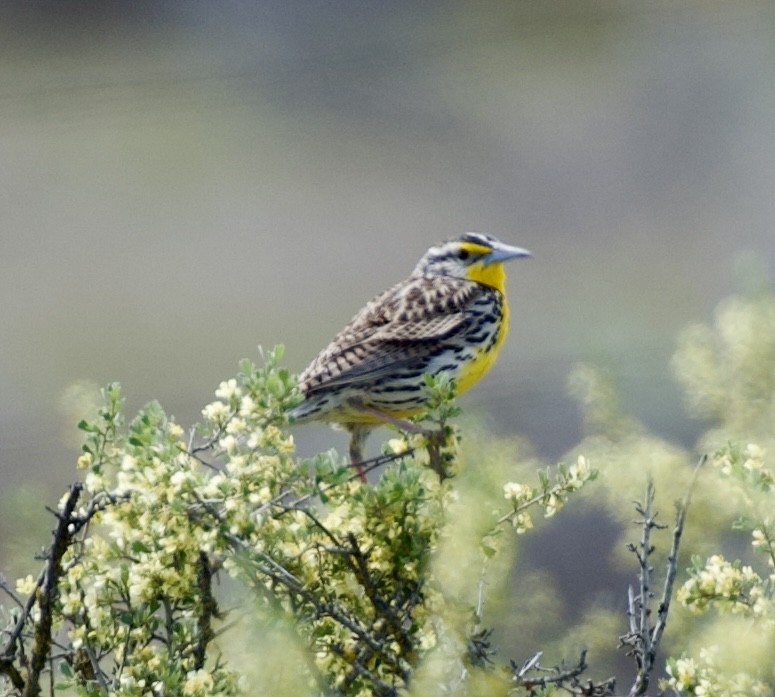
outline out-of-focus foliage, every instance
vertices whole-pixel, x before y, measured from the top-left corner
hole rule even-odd
[[[694,454],[649,432],[645,426],[622,412],[613,380],[604,372],[587,365],[578,366],[570,378],[571,392],[580,400],[588,434],[578,447],[601,469],[600,485],[594,488],[593,501],[604,504],[608,513],[621,522],[624,540],[632,537],[630,500],[637,497],[645,474],[654,479],[661,502],[683,495],[699,454],[709,453],[711,463],[700,476],[680,559],[685,575],[677,598],[687,609],[673,613],[666,638],[668,650],[679,657],[669,659],[667,687],[683,695],[769,694],[775,684],[771,658],[775,650],[773,595],[773,476],[767,453],[775,448],[775,294],[758,288],[753,293],[728,298],[719,304],[712,324],[694,324],[681,334],[672,365],[691,413],[707,422],[708,428],[700,438]],[[623,541],[614,551],[614,567],[626,568],[633,563]],[[583,637],[600,622],[583,621],[573,632]],[[702,622],[695,620],[697,612],[705,615]]]
[[[719,304],[712,325],[699,324],[690,327],[681,335],[673,364],[676,375],[684,387],[688,406],[694,414],[711,422],[712,426],[701,441],[701,446],[712,452],[729,440],[742,441],[752,440],[769,449],[775,441],[775,324],[775,296],[770,293],[760,293],[752,297],[733,296]]]
[[[702,632],[714,639],[691,658],[683,657],[669,664],[672,685],[682,685],[685,694],[770,694],[775,684],[775,671],[771,658],[775,651],[775,514],[775,477],[770,459],[775,446],[775,294],[760,291],[748,297],[732,297],[719,305],[713,326],[691,326],[682,337],[673,365],[684,387],[692,410],[711,421],[711,427],[699,442],[712,453],[713,472],[709,474],[708,498],[724,512],[731,510],[731,524],[739,545],[730,561],[720,547],[706,558],[694,557],[688,579],[678,593],[678,599],[693,612],[713,618]],[[716,540],[730,522],[728,516],[707,517],[702,521],[705,533]],[[729,632],[730,613],[743,625]],[[724,684],[737,686],[725,691]]]
[[[769,658],[775,648],[775,521],[772,516],[775,509],[775,473],[765,465],[765,453],[759,445],[749,444],[744,447],[732,445],[720,449],[713,458],[716,480],[726,496],[731,496],[738,504],[739,517],[734,521],[734,528],[748,534],[754,557],[749,565],[738,559],[730,561],[718,552],[706,559],[694,556],[687,580],[678,592],[677,599],[695,614],[712,614],[715,620],[704,632],[715,636],[715,642],[702,647],[696,657],[689,657],[685,651],[681,657],[668,660],[668,686],[685,695],[769,695],[775,682],[775,671]],[[730,616],[739,618],[743,624],[735,626],[727,620]]]

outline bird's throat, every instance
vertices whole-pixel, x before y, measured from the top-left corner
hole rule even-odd
[[[469,267],[466,275],[467,279],[493,288],[505,295],[505,283],[506,277],[503,263],[496,263],[485,265],[477,262]]]

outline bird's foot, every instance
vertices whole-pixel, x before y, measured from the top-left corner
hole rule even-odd
[[[349,403],[351,407],[378,420],[392,425],[403,432],[424,436],[429,456],[429,463],[431,467],[439,476],[442,481],[451,476],[444,466],[442,450],[447,441],[447,433],[443,426],[436,429],[428,429],[405,419],[398,418],[370,405],[365,404],[359,400],[352,399]],[[353,430],[350,448],[351,463],[357,468],[362,481],[366,480],[361,465],[363,461],[361,447],[363,438],[357,438],[358,431]],[[363,427],[364,429],[372,427]]]

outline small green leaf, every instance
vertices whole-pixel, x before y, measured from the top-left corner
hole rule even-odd
[[[488,558],[492,558],[496,555],[498,551],[497,546],[492,543],[487,539],[482,541],[481,546],[483,554]]]

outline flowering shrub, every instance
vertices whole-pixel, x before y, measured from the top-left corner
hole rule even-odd
[[[694,614],[702,614],[720,629],[712,642],[692,657],[686,652],[668,661],[666,686],[681,695],[771,695],[775,681],[771,657],[775,641],[775,476],[767,461],[767,446],[774,446],[772,426],[775,413],[775,297],[770,292],[747,298],[735,297],[720,304],[714,326],[694,326],[684,333],[674,363],[680,380],[685,385],[690,407],[698,414],[712,420],[713,426],[701,440],[706,447],[715,449],[713,462],[718,505],[731,505],[736,515],[731,528],[746,536],[752,552],[750,560],[730,559],[717,552],[704,559],[694,555],[687,579],[676,595],[679,601]],[[734,618],[746,624],[723,649],[714,642],[730,638],[723,623]],[[734,643],[741,647],[732,662],[723,660]],[[744,661],[750,664],[746,672],[739,669]]]
[[[700,614],[713,610],[722,614],[737,614],[749,619],[762,642],[766,645],[775,639],[775,549],[772,536],[773,474],[765,465],[765,451],[754,443],[745,447],[727,446],[716,452],[713,462],[722,478],[735,486],[746,513],[736,521],[735,528],[749,532],[753,550],[764,558],[767,570],[760,573],[738,560],[729,561],[718,553],[705,560],[694,556],[688,579],[677,593],[678,600],[695,613]],[[685,656],[668,660],[666,684],[680,694],[710,696],[741,695],[769,695],[771,690],[767,684],[746,673],[727,674],[717,666],[717,647],[702,649],[697,660]]]
[[[664,572],[654,564],[655,536],[664,527],[653,505],[655,491],[691,480],[693,455],[648,433],[644,426],[621,412],[613,388],[592,368],[574,372],[573,388],[587,408],[589,434],[569,463],[525,475],[498,442],[462,449],[452,383],[428,380],[428,411],[418,425],[388,441],[384,454],[366,465],[374,480],[366,485],[333,450],[307,459],[297,457],[287,413],[301,399],[294,378],[280,366],[281,351],[270,352],[260,367],[244,360],[236,377],[222,382],[202,412],[203,423],[188,433],[155,402],[126,424],[118,385],[107,386],[99,417],[79,425],[87,438],[77,462],[84,480],[69,489],[58,504],[56,526],[40,574],[0,585],[13,604],[1,614],[0,695],[41,695],[47,679],[49,694],[134,697],[230,695],[482,695],[617,694],[613,679],[595,682],[587,678],[586,648],[575,663],[543,668],[540,651],[525,661],[495,664],[494,633],[483,624],[488,603],[500,611],[498,592],[511,584],[509,549],[543,519],[554,519],[576,493],[601,474],[607,514],[633,520],[630,487],[648,491],[636,508],[641,542],[626,546],[636,557],[639,583],[628,594],[620,644],[635,660],[637,676],[628,694],[647,695],[663,634],[672,642],[661,689],[680,695],[767,695],[775,683],[770,657],[775,646],[773,490],[775,479],[766,454],[775,447],[775,300],[768,296],[723,302],[714,327],[693,327],[683,336],[674,364],[694,412],[712,422],[700,445],[714,454],[695,495],[705,519],[686,533],[693,545],[706,545],[684,576],[679,573],[679,553],[689,496],[684,488]],[[545,623],[560,615],[552,588],[535,586],[527,600]],[[735,535],[746,535],[746,554],[720,554],[719,531],[733,510]],[[600,644],[593,626],[616,627],[611,617],[593,608],[584,624],[564,630]],[[671,610],[674,580],[686,618]],[[722,622],[731,621],[752,641],[746,644]],[[680,624],[675,636],[665,631],[669,613]]]
[[[672,658],[667,661],[667,679],[664,684],[681,695],[695,695],[705,697],[766,697],[771,694],[769,687],[746,673],[726,674],[718,669],[715,652],[708,649],[702,649],[698,659],[684,657],[676,659]]]
[[[266,622],[291,621],[299,645],[307,647],[307,660],[298,665],[311,694],[392,695],[409,684],[411,674],[440,641],[451,642],[444,587],[434,577],[432,560],[456,494],[450,474],[457,465],[458,432],[446,422],[457,411],[451,404],[454,386],[442,381],[430,381],[428,423],[436,429],[431,437],[413,434],[391,441],[391,452],[379,461],[389,464],[374,485],[364,485],[337,455],[329,451],[309,460],[297,459],[285,414],[300,398],[293,378],[279,366],[281,351],[269,353],[262,368],[243,361],[238,377],[220,383],[215,400],[202,409],[203,423],[191,437],[154,402],[125,427],[119,387],[111,384],[104,392],[105,404],[96,422],[79,424],[88,437],[77,465],[85,471],[83,490],[71,490],[58,506],[61,518],[71,506],[66,543],[59,559],[51,615],[67,649],[58,657],[59,686],[82,694],[130,697],[169,695],[191,696],[253,694],[238,666],[219,659],[215,635],[230,615],[223,611],[212,582],[220,570],[253,590],[259,602],[258,616]],[[569,468],[561,468],[553,485],[544,475],[538,488],[524,487],[529,496],[511,500],[515,510],[493,515],[492,528],[535,505],[551,515],[595,473],[582,458]],[[16,584],[17,593],[34,598],[41,582],[29,577]],[[25,622],[33,633],[40,614],[33,611]],[[434,458],[445,476],[431,468]]]

